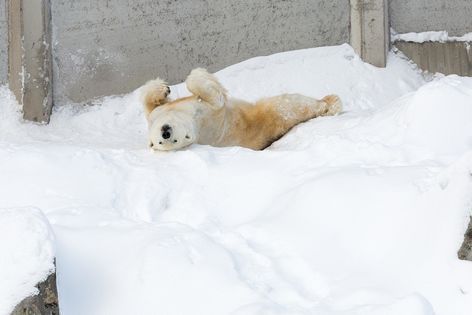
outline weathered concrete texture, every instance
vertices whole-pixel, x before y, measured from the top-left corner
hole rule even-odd
[[[450,74],[456,74],[464,76],[472,76],[472,51],[471,47],[472,43],[464,42],[448,42],[444,43],[434,42],[417,43],[398,41],[394,45],[423,70],[433,73],[439,72],[447,75]]]
[[[40,122],[48,122],[52,106],[52,84],[51,80],[52,76],[51,52],[50,5],[50,0],[24,0],[23,13],[24,61],[24,66],[25,70],[23,106],[24,118],[28,120]]]
[[[23,104],[24,89],[23,88],[23,55],[24,57],[23,48],[22,14],[22,0],[6,0],[7,5],[8,17],[8,80],[9,86],[16,98],[19,104]]]
[[[154,77],[161,76],[171,83],[181,82],[192,68],[202,66],[214,71],[251,57],[289,50],[349,42],[349,0],[304,0],[296,1],[276,0],[272,1],[262,0],[194,0],[190,1],[178,0],[157,1],[151,0],[115,0],[101,1],[79,0],[53,0],[52,4],[54,56],[54,94],[56,103],[63,103],[67,101],[82,102],[98,96],[128,92]]]
[[[458,253],[458,255],[459,259],[472,261],[472,217],[471,217],[468,228],[465,234],[464,241]]]
[[[378,67],[385,67],[390,43],[389,30],[388,7],[387,0],[350,0],[351,6],[351,44],[356,52],[360,55],[363,60]]]
[[[38,285],[39,294],[31,297],[27,298],[18,305],[14,310],[11,315],[58,315],[60,314],[59,310],[58,297],[56,285],[56,276],[54,272],[43,282]]]
[[[50,15],[50,7],[49,0],[8,0],[9,30],[9,79],[10,87],[14,93],[19,103],[23,105],[24,118],[28,120],[39,122],[48,122],[52,106],[52,71]]]
[[[8,26],[7,17],[6,4],[5,0],[0,0],[0,84],[6,83],[8,79]]]
[[[472,0],[389,0],[389,6],[391,25],[397,33],[436,31],[444,30],[448,31],[451,36],[461,36],[472,31]]]

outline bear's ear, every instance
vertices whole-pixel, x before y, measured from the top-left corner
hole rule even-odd
[[[149,118],[150,113],[158,106],[163,105],[169,101],[168,96],[170,93],[170,89],[166,82],[160,78],[156,78],[156,79],[149,81],[143,86],[141,87],[140,92],[140,99],[144,107],[146,118]]]
[[[201,68],[197,68],[192,70],[186,80],[187,89],[193,94],[211,105],[215,109],[220,109],[226,104],[227,100],[227,91],[220,83],[214,75],[209,73],[206,69]]]

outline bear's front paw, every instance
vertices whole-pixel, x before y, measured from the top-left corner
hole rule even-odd
[[[150,81],[145,84],[141,89],[141,100],[144,105],[145,111],[148,116],[156,107],[163,105],[168,102],[168,97],[171,92],[170,88],[165,81],[159,78]]]
[[[153,101],[156,106],[158,105],[162,105],[167,102],[167,97],[169,96],[171,92],[170,88],[164,81],[160,80],[154,80],[153,89],[153,91],[149,94],[153,96],[152,97]]]

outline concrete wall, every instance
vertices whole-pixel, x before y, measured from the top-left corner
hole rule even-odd
[[[148,0],[109,0],[103,1],[81,0],[53,0],[52,7],[54,74],[54,89],[55,103],[60,104],[68,101],[81,102],[97,96],[124,93],[131,90],[158,75],[172,83],[181,82],[193,67],[203,66],[214,72],[228,65],[256,56],[296,49],[349,42],[349,0],[300,0],[296,1],[278,0],[171,0],[162,1]]]
[[[451,36],[460,36],[472,31],[472,0],[389,0],[390,24],[398,33],[417,32],[447,30]]]
[[[6,5],[5,0],[0,0],[0,84],[3,84],[7,82],[8,74],[8,34]]]

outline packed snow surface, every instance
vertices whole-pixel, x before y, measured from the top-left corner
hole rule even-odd
[[[43,126],[22,122],[13,98],[6,88],[0,89],[0,201],[3,208],[13,209],[35,207],[45,213],[55,233],[59,297],[62,315],[155,314],[216,314],[429,315],[469,315],[472,308],[472,263],[458,260],[457,255],[472,207],[472,79],[453,76],[438,78],[428,83],[405,60],[390,54],[387,69],[376,68],[362,62],[348,45],[283,53],[249,60],[222,70],[217,75],[233,96],[249,100],[287,92],[296,92],[319,98],[335,92],[344,100],[344,112],[338,116],[318,118],[298,126],[268,149],[259,152],[237,147],[223,148],[195,145],[177,152],[151,152],[147,147],[146,124],[136,92],[124,96],[103,99],[93,106],[70,105],[56,108],[49,125]],[[184,85],[172,86],[172,98],[187,95]],[[4,282],[0,281],[0,292],[6,291]],[[10,305],[8,300],[1,305],[3,311]]]

